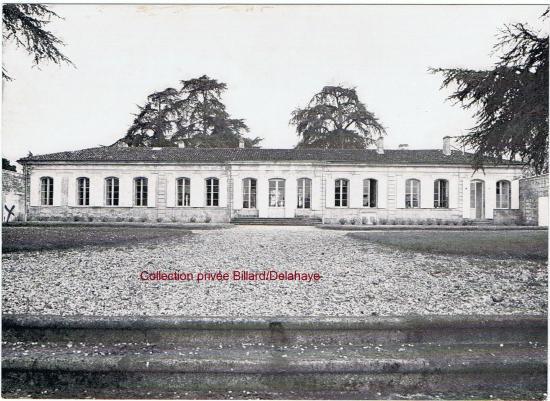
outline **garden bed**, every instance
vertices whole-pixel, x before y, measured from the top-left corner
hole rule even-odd
[[[415,232],[413,236],[407,232],[387,232],[351,233],[347,236],[364,241],[392,247],[400,250],[426,253],[452,255],[479,256],[498,259],[515,259],[545,261],[548,257],[548,235],[546,231],[500,231],[488,232],[441,232],[436,234],[426,231]]]
[[[329,224],[323,224],[321,225],[317,225],[318,228],[332,230],[357,231],[431,231],[435,230],[442,231],[547,231],[549,227],[535,226],[525,226],[483,225],[478,226],[444,225],[351,225]]]
[[[33,225],[13,227],[2,227],[2,253],[8,253],[17,252],[58,250],[80,248],[87,246],[104,247],[115,247],[123,245],[136,245],[146,243],[160,243],[167,240],[188,237],[192,235],[190,231],[181,229],[178,230],[154,227],[127,227],[119,226],[115,227],[97,226],[83,228],[75,224],[71,227],[59,225],[55,226],[41,226]]]

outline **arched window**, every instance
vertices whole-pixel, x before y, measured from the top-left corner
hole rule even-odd
[[[53,178],[51,177],[43,177],[39,180],[41,180],[41,205],[53,205],[54,183]]]
[[[363,179],[363,207],[369,207],[374,208],[377,204],[377,180],[373,179]]]
[[[297,208],[302,209],[311,209],[311,179],[307,178],[301,178],[297,180]]]
[[[82,206],[89,206],[90,190],[90,182],[89,178],[85,177],[78,177],[77,180],[77,205]]]
[[[347,207],[348,205],[349,192],[348,189],[349,185],[349,181],[345,179],[336,179],[335,182],[335,207]]]
[[[181,177],[176,180],[176,196],[177,206],[190,206],[190,178]]]
[[[257,184],[257,180],[253,178],[244,178],[243,181],[243,208],[256,208],[256,200]]]
[[[444,179],[439,179],[434,181],[434,208],[448,208],[449,203],[448,202],[449,194],[448,196],[449,188],[448,181]]]
[[[216,178],[206,178],[206,206],[219,206],[219,180]]]
[[[505,180],[501,180],[496,183],[496,208],[508,209],[510,208],[511,190],[511,185],[509,181]]]
[[[148,198],[148,182],[147,178],[143,177],[138,177],[134,179],[134,206],[147,206]]]
[[[119,179],[115,177],[109,177],[105,179],[105,204],[108,206],[119,206]]]
[[[269,179],[269,207],[285,207],[285,179]]]
[[[420,189],[420,181],[416,179],[407,179],[405,185],[406,186],[405,191],[405,208],[420,208],[420,198],[421,194]]]

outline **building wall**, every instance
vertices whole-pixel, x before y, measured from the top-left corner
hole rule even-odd
[[[548,198],[548,174],[544,175],[521,179],[519,182],[520,193],[519,200],[520,218],[522,223],[528,225],[535,225],[539,224],[539,213],[538,206],[539,198]]]
[[[334,223],[342,219],[365,218],[370,221],[374,219],[450,219],[473,218],[473,212],[470,208],[470,184],[473,179],[483,180],[485,184],[485,218],[500,219],[509,212],[498,210],[495,217],[495,187],[498,180],[505,179],[512,182],[512,196],[511,209],[518,210],[519,204],[518,169],[489,167],[483,172],[474,172],[470,167],[450,166],[373,166],[357,164],[336,164],[317,162],[274,162],[264,163],[242,162],[221,165],[149,164],[122,164],[100,165],[54,164],[33,166],[30,181],[29,218],[52,217],[76,217],[99,219],[139,219],[171,221],[203,221],[209,219],[214,222],[227,222],[234,216],[252,215],[263,217],[293,217],[300,215],[319,217],[326,223]],[[433,187],[435,179],[446,179],[449,183],[449,208],[436,210],[433,206]],[[133,181],[135,177],[147,177],[149,189],[149,201],[147,207],[133,207]],[[120,206],[105,207],[104,179],[110,176],[118,176],[120,184]],[[274,178],[285,179],[285,207],[269,207],[269,180]],[[405,181],[410,178],[419,179],[421,186],[420,207],[412,209],[405,208]],[[310,178],[312,183],[311,210],[297,209],[297,181],[301,178]],[[363,179],[376,179],[378,183],[378,203],[376,208],[362,207]],[[243,209],[243,182],[244,178],[255,178],[257,182],[257,206],[255,210]],[[191,178],[191,205],[186,207],[176,206],[176,179],[182,177]],[[40,206],[40,178],[46,176],[54,178],[54,193],[53,206]],[[220,201],[218,207],[206,207],[206,180],[209,176],[219,178]],[[345,179],[349,181],[349,203],[347,207],[336,207],[334,200],[335,179]],[[90,181],[90,206],[77,206],[76,183],[78,177],[88,177]]]

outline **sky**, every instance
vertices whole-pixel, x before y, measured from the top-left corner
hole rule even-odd
[[[62,50],[76,66],[49,64],[34,67],[30,56],[9,42],[3,44],[3,65],[15,80],[2,84],[2,155],[13,161],[32,151],[35,155],[111,144],[125,135],[139,106],[151,92],[179,86],[179,81],[206,74],[228,84],[223,99],[232,118],[244,118],[250,129],[250,137],[261,136],[263,148],[291,148],[299,141],[294,127],[289,125],[290,114],[296,107],[304,107],[314,94],[328,84],[355,87],[361,100],[386,128],[385,148],[395,148],[404,142],[414,149],[441,148],[443,136],[464,134],[475,122],[471,112],[445,100],[452,90],[440,88],[442,77],[428,73],[428,67],[490,68],[498,58],[492,51],[499,29],[506,23],[526,22],[537,29],[546,29],[539,17],[547,6],[493,5],[436,6],[432,5],[278,5],[75,5],[63,4],[50,7],[64,19],[53,21],[48,28],[66,44]]]

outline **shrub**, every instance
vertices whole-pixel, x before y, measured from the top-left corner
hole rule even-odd
[[[79,216],[73,216],[73,218],[72,218],[74,222],[78,222],[82,220],[81,219]]]
[[[135,220],[135,218],[133,217],[129,217],[128,220],[130,222],[134,222]]]
[[[436,218],[436,223],[437,225],[441,225],[443,221],[442,219],[438,218],[437,220]]]
[[[388,225],[395,225],[396,223],[396,219],[389,219],[388,221]]]
[[[364,225],[370,224],[369,223],[369,218],[367,217],[363,217],[361,220],[361,224]]]
[[[206,215],[205,219],[205,223],[210,223],[211,221],[212,220],[210,215]]]
[[[174,216],[171,217],[171,222],[176,223],[177,221],[176,217]]]
[[[105,216],[103,216],[102,218],[101,216],[101,221],[104,222],[108,222],[109,220],[109,218]]]
[[[426,222],[428,226],[429,225],[433,225],[434,224],[434,220],[432,218],[428,218]]]
[[[415,225],[415,220],[412,219],[412,218],[408,218],[410,219],[407,219],[407,224],[410,225]]]
[[[443,224],[446,225],[450,225],[451,223],[451,221],[447,219],[445,220],[444,220]]]
[[[191,224],[192,223],[196,223],[197,222],[197,218],[196,216],[192,216],[190,219]]]
[[[160,223],[164,220],[163,219],[162,217],[157,217],[156,221]]]
[[[386,225],[387,223],[387,219],[385,218],[381,218],[380,217],[379,222],[381,225]]]
[[[87,219],[90,223],[91,222],[94,220],[94,217],[92,216],[88,216]]]
[[[347,219],[345,218],[340,218],[339,221],[340,224],[343,225],[347,224]]]
[[[417,219],[417,225],[424,225],[425,221],[423,219],[419,219],[418,221]]]
[[[148,220],[147,216],[142,216],[141,218],[140,216],[140,221],[143,222],[147,222]]]
[[[373,218],[372,221],[372,225],[377,225],[378,224],[378,220],[375,218]]]
[[[452,221],[452,224],[456,226],[459,224],[459,220],[456,220],[456,219]]]
[[[116,217],[116,222],[121,222],[125,220],[123,218],[119,216],[120,217]]]

